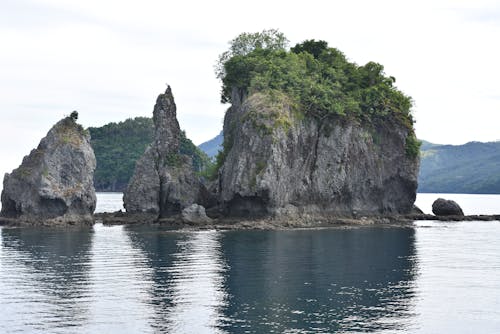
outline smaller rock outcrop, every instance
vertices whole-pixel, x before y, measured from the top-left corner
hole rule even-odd
[[[455,201],[451,200],[447,200],[442,198],[438,198],[432,205],[432,211],[435,215],[440,216],[464,216],[464,214],[461,208]]]
[[[186,223],[203,224],[212,222],[212,218],[211,220],[206,214],[205,209],[202,205],[194,204],[188,207],[187,207],[182,210],[182,220]]]
[[[93,176],[96,165],[94,153],[90,145],[90,136],[76,121],[77,115],[75,111],[71,116],[63,119],[56,124],[41,141],[37,148],[24,158],[22,164],[11,173],[4,176],[3,189],[1,196],[2,206],[1,214],[3,217],[14,218],[33,223],[52,223],[80,222],[91,223],[96,204],[96,197],[93,182]]]
[[[212,196],[207,190],[194,171],[190,157],[180,153],[180,143],[181,131],[176,116],[176,107],[170,85],[164,94],[158,96],[153,112],[154,132],[154,141],[147,148],[144,154],[138,161],[133,175],[124,194],[124,205],[127,212],[132,213],[149,213],[161,217],[166,217],[181,213],[183,209],[195,203],[205,205],[213,201]]]
[[[414,205],[413,206],[411,213],[412,214],[424,214],[424,213],[418,206]]]

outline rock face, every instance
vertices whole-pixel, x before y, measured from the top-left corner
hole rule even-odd
[[[163,217],[180,213],[182,209],[192,204],[197,203],[205,205],[210,202],[210,195],[199,179],[195,174],[190,157],[179,153],[181,131],[176,116],[176,107],[170,85],[164,94],[158,96],[153,112],[154,132],[154,141],[147,148],[144,154],[138,161],[133,175],[124,194],[124,205],[127,212],[138,213],[149,213]]]
[[[225,115],[224,126],[226,156],[219,174],[218,192],[221,204],[227,214],[236,216],[287,215],[298,213],[314,213],[352,216],[362,214],[409,213],[412,209],[416,196],[419,157],[409,157],[406,151],[406,140],[412,131],[396,122],[374,121],[369,125],[363,125],[359,122],[340,117],[323,121],[306,118],[295,112],[285,96],[272,97],[257,93],[247,97],[233,89],[232,105]]]
[[[206,214],[205,208],[203,206],[195,204],[190,205],[192,206],[187,207],[182,210],[182,220],[185,222],[198,224],[209,223],[212,221]]]
[[[464,216],[464,214],[461,208],[455,201],[443,199],[444,198],[438,198],[432,205],[432,211],[435,215],[440,216],[447,216],[451,215],[458,216]]]
[[[91,221],[96,203],[96,197],[93,182],[93,175],[96,165],[94,153],[90,145],[90,136],[73,118],[67,117],[57,123],[41,141],[37,148],[24,158],[22,164],[10,174],[5,174],[1,198],[2,204],[2,216],[34,221],[55,220],[65,222]]]

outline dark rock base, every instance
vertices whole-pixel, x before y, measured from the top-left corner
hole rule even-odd
[[[97,213],[92,219],[69,220],[55,220],[45,221],[0,217],[0,226],[82,226],[86,226],[101,223],[105,225],[161,225],[176,230],[250,230],[254,229],[263,230],[301,229],[320,228],[370,226],[395,227],[411,227],[415,221],[441,221],[445,222],[472,221],[500,221],[500,215],[439,216],[428,214],[387,215],[354,218],[346,217],[322,216],[318,215],[312,216],[269,218],[232,218],[211,216],[211,222],[201,223],[192,223],[183,221],[181,215],[158,219],[157,215],[149,214],[135,214],[120,212],[113,213]]]

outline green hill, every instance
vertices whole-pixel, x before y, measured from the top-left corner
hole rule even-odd
[[[419,179],[419,192],[452,193],[473,193],[496,194],[500,194],[500,142],[491,142],[487,143],[475,142],[471,142],[464,145],[455,146],[451,145],[438,145],[427,142],[423,142],[421,149],[421,165]]]
[[[97,162],[97,166],[94,177],[94,184],[97,191],[115,191],[120,192],[125,189],[134,170],[136,162],[144,152],[148,144],[152,142],[153,138],[153,123],[151,118],[143,117],[139,117],[132,119],[128,119],[122,122],[116,123],[110,123],[100,127],[91,127],[88,129],[91,135],[91,144],[94,150]],[[193,166],[196,171],[201,171],[209,158],[186,137],[185,132],[181,132],[181,145],[180,152],[190,156],[193,161]]]

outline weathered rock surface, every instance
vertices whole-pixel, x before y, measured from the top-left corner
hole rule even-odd
[[[93,182],[93,175],[96,165],[94,153],[90,145],[90,135],[70,117],[67,117],[57,123],[41,141],[37,148],[24,158],[22,164],[10,174],[5,174],[1,198],[2,204],[1,216],[36,222],[51,220],[55,223],[62,222],[91,222],[96,203],[96,197]]]
[[[187,207],[182,210],[182,218],[183,222],[189,223],[200,224],[208,223],[212,222],[212,218],[211,220],[206,214],[205,208],[203,206],[196,204],[192,204],[191,206]]]
[[[432,207],[432,211],[435,215],[440,216],[464,216],[464,214],[461,208],[455,201],[451,200],[447,200],[442,198],[439,198],[433,202]]]
[[[195,203],[206,205],[213,201],[210,194],[196,175],[193,169],[190,157],[179,153],[181,131],[176,116],[176,107],[170,86],[165,93],[158,96],[153,113],[154,129],[154,141],[147,148],[143,156],[138,160],[134,173],[124,194],[124,205],[127,212],[137,213],[142,212],[165,217],[180,213],[182,209]]]
[[[411,212],[416,195],[419,158],[408,156],[405,150],[407,138],[412,130],[393,121],[372,121],[370,125],[363,125],[356,121],[338,118],[320,121],[302,117],[295,113],[285,97],[270,97],[259,93],[246,97],[234,89],[231,108],[227,111],[224,122],[224,129],[227,151],[225,162],[219,172],[218,192],[221,204],[227,214],[237,216],[255,216],[314,213],[351,216]]]

